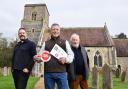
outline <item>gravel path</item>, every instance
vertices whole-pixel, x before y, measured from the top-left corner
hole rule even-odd
[[[35,89],[44,89],[44,79],[42,78],[40,78],[37,82],[34,88]]]

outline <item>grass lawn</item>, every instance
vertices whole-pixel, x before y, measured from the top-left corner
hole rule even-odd
[[[113,89],[128,89],[128,81],[126,82],[121,82],[121,79],[120,78],[116,78],[114,75],[112,79],[113,81]],[[89,89],[93,89],[92,86],[92,79],[90,75],[89,79],[88,84],[89,82]],[[102,77],[100,75],[99,80],[99,84],[98,82],[99,86],[99,89],[102,89]]]
[[[121,80],[122,79],[118,78],[113,77],[113,89],[128,89],[128,81],[126,82],[121,82]]]
[[[15,89],[13,80],[11,75],[9,76],[7,76],[3,77],[5,76],[0,76],[0,89]],[[39,78],[34,77],[30,77],[28,81],[27,89],[33,89],[33,88],[35,84]]]

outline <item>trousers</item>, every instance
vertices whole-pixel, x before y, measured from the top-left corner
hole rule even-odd
[[[76,75],[76,80],[68,80],[69,86],[70,89],[78,89],[80,84],[80,88],[83,89],[90,89],[88,88],[88,84],[87,79],[86,81],[82,75]]]
[[[18,70],[14,69],[12,73],[13,79],[14,79],[15,89],[26,89],[27,83],[30,73],[25,73],[21,70]]]
[[[54,89],[55,87],[55,83],[56,83],[58,88],[56,89],[68,89],[68,83],[67,76],[66,72],[45,72],[44,75],[45,89]]]

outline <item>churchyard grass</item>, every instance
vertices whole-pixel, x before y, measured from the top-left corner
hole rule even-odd
[[[11,75],[7,76],[1,76],[0,74],[0,89],[15,89],[14,86],[13,80]],[[30,77],[28,81],[27,89],[33,89],[34,86],[36,82],[37,82],[39,78],[35,77]]]
[[[113,77],[113,89],[128,89],[128,81],[121,82],[121,79],[119,78]]]

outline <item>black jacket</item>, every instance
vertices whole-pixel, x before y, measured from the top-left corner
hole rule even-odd
[[[82,55],[84,60],[84,70],[85,68],[84,72],[85,70],[84,74],[85,75],[83,75],[85,80],[88,80],[89,74],[89,59],[85,49],[85,47],[80,46]],[[68,79],[71,80],[76,80],[76,74],[77,76],[76,71],[76,65],[74,60],[76,59],[74,59],[72,63],[68,64],[67,63],[67,67]],[[75,54],[74,53],[74,55],[75,55]]]
[[[27,39],[25,41],[21,42],[21,41],[17,43],[15,47],[14,48],[12,62],[12,70],[15,69],[19,70],[23,70],[23,68],[28,68],[29,71],[31,71],[34,64],[34,61],[33,56],[36,55],[36,47],[35,43]]]

